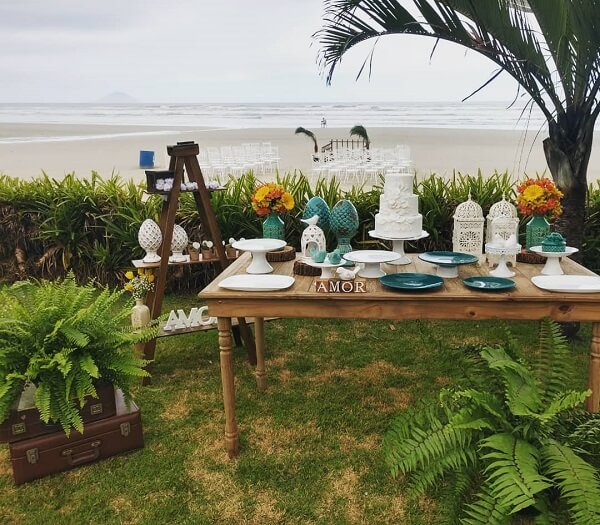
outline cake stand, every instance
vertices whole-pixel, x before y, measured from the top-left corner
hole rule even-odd
[[[562,257],[569,257],[569,256],[579,251],[578,249],[573,247],[565,247],[565,251],[561,252],[547,252],[543,251],[541,246],[530,247],[530,251],[547,258],[546,264],[541,271],[541,274],[546,275],[563,275],[564,273],[560,263]]]
[[[391,251],[379,250],[358,250],[344,254],[342,258],[357,263],[363,263],[364,267],[358,272],[358,276],[368,278],[378,278],[386,275],[379,266],[383,263],[388,263],[397,259],[401,256],[399,253]]]
[[[444,278],[454,278],[458,277],[458,266],[466,264],[472,264],[478,262],[479,258],[471,254],[458,252],[438,251],[431,251],[419,255],[419,259],[432,264],[437,265],[437,275]]]
[[[490,275],[496,277],[501,277],[506,278],[515,276],[515,272],[509,269],[506,262],[506,256],[515,255],[521,252],[521,244],[515,244],[508,246],[492,243],[486,243],[485,248],[487,254],[498,255],[499,257],[499,262],[497,267],[489,272]]]
[[[389,237],[378,234],[375,230],[372,230],[368,232],[371,237],[376,239],[392,241],[392,250],[400,255],[399,258],[388,263],[394,265],[406,265],[411,263],[411,259],[405,254],[404,247],[404,241],[419,240],[428,237],[429,233],[423,230],[419,236],[413,237]]]
[[[250,239],[237,241],[231,245],[236,250],[252,252],[252,260],[246,271],[248,274],[265,274],[273,272],[273,267],[266,261],[266,253],[280,249],[286,246],[286,241],[277,239]]]

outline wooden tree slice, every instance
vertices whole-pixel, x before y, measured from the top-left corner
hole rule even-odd
[[[304,276],[321,276],[321,269],[309,265],[299,260],[294,263],[294,274]]]
[[[516,257],[517,262],[528,264],[545,264],[546,258],[538,254],[529,251],[525,249],[523,249],[520,254],[519,252]]]
[[[279,250],[267,253],[266,257],[268,262],[282,262],[294,260],[296,256],[295,248],[291,246],[286,246]]]

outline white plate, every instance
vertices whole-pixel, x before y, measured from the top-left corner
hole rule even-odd
[[[378,250],[357,250],[344,254],[343,258],[349,261],[361,263],[374,264],[379,264],[393,261],[401,257],[400,254],[392,251]]]
[[[582,275],[541,275],[530,278],[533,284],[542,289],[555,292],[578,293],[600,293],[600,276]]]
[[[294,284],[295,278],[290,276],[275,274],[242,274],[230,276],[219,283],[219,287],[230,290],[243,291],[270,291],[283,290],[288,288]]]
[[[286,246],[286,242],[278,239],[266,239],[260,238],[258,239],[249,239],[236,242],[232,244],[232,247],[237,250],[255,252],[269,252],[278,250]]]

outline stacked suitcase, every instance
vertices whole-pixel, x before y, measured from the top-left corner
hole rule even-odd
[[[14,481],[18,485],[51,474],[63,471],[144,446],[140,410],[133,402],[128,410],[121,390],[116,390],[109,384],[97,388],[98,399],[90,398],[81,410],[84,426],[84,434],[73,431],[68,438],[59,425],[49,425],[41,422],[37,409],[13,411],[7,421],[0,425],[0,442],[9,442]]]

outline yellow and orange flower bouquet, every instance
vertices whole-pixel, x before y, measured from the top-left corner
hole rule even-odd
[[[262,185],[257,188],[255,193],[252,198],[252,207],[258,216],[266,216],[273,212],[282,213],[293,210],[295,204],[293,196],[285,190],[283,186],[279,184],[270,182]]]
[[[561,215],[562,211],[561,199],[564,195],[549,178],[539,178],[537,179],[527,179],[521,184],[517,186],[517,206],[522,215],[528,216],[537,215],[550,216],[555,218]]]

